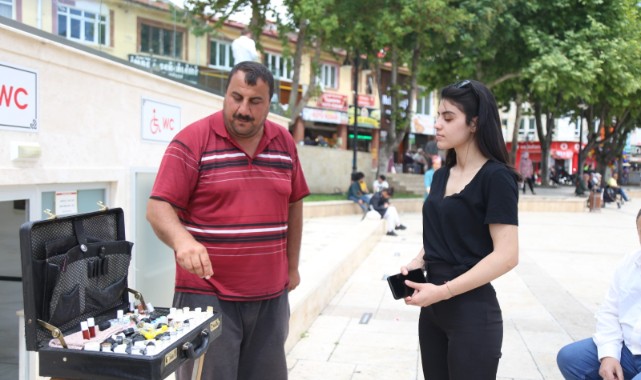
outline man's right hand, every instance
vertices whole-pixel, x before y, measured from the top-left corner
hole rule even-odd
[[[624,377],[622,367],[619,361],[612,357],[604,357],[601,361],[601,365],[599,371],[599,375],[605,380],[624,380]]]
[[[213,275],[213,271],[207,250],[203,245],[194,240],[190,240],[176,247],[176,261],[182,268],[202,278],[208,279]]]

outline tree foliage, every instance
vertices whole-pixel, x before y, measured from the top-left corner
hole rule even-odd
[[[436,0],[425,2],[410,0],[284,0],[289,13],[287,20],[278,21],[280,31],[298,34],[299,42],[294,48],[295,71],[300,68],[302,55],[306,52],[312,56],[310,82],[313,86],[321,52],[329,53],[344,52],[351,61],[357,54],[365,64],[360,69],[370,71],[379,85],[379,94],[385,92],[391,100],[391,111],[379,152],[379,163],[383,166],[409,130],[414,97],[420,84],[432,90],[464,78],[473,78],[486,83],[493,91],[500,105],[507,108],[514,104],[524,104],[523,113],[534,115],[542,151],[542,175],[547,179],[549,148],[555,134],[555,119],[560,117],[585,118],[588,132],[586,149],[595,152],[597,161],[603,166],[619,155],[628,133],[637,126],[641,115],[641,25],[637,3],[630,0],[566,0],[544,1],[514,0]],[[244,6],[253,9],[252,25],[257,31],[262,29],[271,6],[268,0],[186,0],[193,12],[204,15],[213,10],[223,15],[217,22],[221,22]],[[380,88],[384,72],[390,76],[389,88]],[[304,94],[302,103],[295,99],[290,107],[298,106],[298,112],[307,99]],[[517,134],[512,137],[516,146]],[[401,102],[409,95],[409,101]],[[295,118],[297,110],[291,110]]]

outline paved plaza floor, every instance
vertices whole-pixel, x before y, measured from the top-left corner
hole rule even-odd
[[[498,379],[562,379],[555,362],[558,350],[567,343],[590,336],[594,330],[594,314],[604,297],[615,266],[624,255],[639,248],[635,220],[641,201],[635,198],[618,209],[610,204],[598,212],[523,212],[519,214],[520,262],[516,269],[493,282],[503,310],[504,326],[503,356],[499,365]],[[290,380],[330,379],[335,380],[385,380],[422,379],[417,332],[418,309],[393,299],[385,277],[398,272],[401,265],[411,260],[421,248],[421,218],[419,213],[402,214],[403,221],[409,228],[397,237],[384,236],[342,287],[288,354]],[[572,188],[542,189],[537,194],[560,194],[571,195]],[[350,239],[336,231],[335,239]],[[325,219],[324,229],[330,225]],[[353,223],[360,223],[355,217]]]

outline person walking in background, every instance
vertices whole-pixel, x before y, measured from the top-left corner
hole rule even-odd
[[[521,159],[519,165],[519,170],[521,175],[523,179],[523,194],[527,193],[526,192],[526,184],[528,185],[533,195],[535,194],[534,189],[534,177],[533,179],[534,172],[533,167],[533,163],[529,156],[529,152],[525,152],[521,154]]]
[[[180,131],[167,147],[147,207],[147,218],[158,237],[175,251],[176,267],[174,307],[212,307],[221,314],[224,325],[221,336],[213,341],[205,356],[202,378],[222,380],[253,379],[263,378],[285,380],[288,374],[284,346],[288,333],[289,311],[288,293],[300,284],[299,261],[303,221],[302,199],[310,193],[300,165],[294,140],[286,129],[267,120],[274,83],[272,74],[262,64],[246,61],[235,65],[229,75],[222,110],[190,125]],[[191,379],[193,360],[178,368],[176,379]]]
[[[413,157],[414,165],[415,169],[414,170],[415,173],[419,174],[423,174],[424,171],[426,167],[426,156],[422,148],[419,148]]]
[[[437,154],[433,156],[427,156],[427,169],[424,175],[424,185],[425,189],[424,200],[426,200],[429,195],[433,178],[434,172],[441,167],[441,158]]]
[[[246,61],[254,61],[254,62],[259,60],[259,55],[257,51],[255,41],[251,37],[251,32],[248,28],[241,30],[241,35],[232,42],[232,52],[235,64]]]
[[[564,378],[568,380],[601,379],[610,380],[641,379],[641,333],[638,328],[641,320],[641,250],[637,250],[624,258],[616,269],[606,297],[596,314],[596,330],[593,337],[574,342],[561,348],[557,356],[557,365]],[[641,209],[636,216],[637,235],[641,244]]]
[[[415,293],[405,299],[406,304],[421,307],[419,322],[419,339],[424,378],[430,380],[495,379],[502,347],[503,329],[502,315],[495,291],[490,282],[514,268],[518,262],[518,200],[520,175],[508,163],[508,153],[503,139],[497,105],[493,95],[486,86],[477,81],[467,80],[445,87],[442,91],[435,128],[438,148],[447,150],[444,166],[434,174],[429,196],[423,206],[423,248],[413,260],[400,269],[404,275],[411,269],[424,268],[427,272],[428,283],[424,284],[404,281]]]
[[[386,236],[397,236],[394,230],[404,230],[407,228],[401,222],[397,209],[392,205],[390,205],[390,200],[393,190],[389,188],[383,188],[380,192],[376,192],[373,196],[370,203],[375,211],[379,213],[386,222]]]

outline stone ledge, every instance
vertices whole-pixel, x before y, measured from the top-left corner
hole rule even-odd
[[[366,219],[359,222],[356,217],[356,223],[344,224],[331,226],[326,231],[340,229],[348,238],[327,237],[324,242],[306,242],[304,237],[301,249],[301,262],[300,267],[301,283],[299,287],[289,294],[290,311],[289,334],[285,346],[286,353],[290,351],[345,283],[385,234],[384,223],[382,219]],[[306,249],[306,244],[313,244],[315,248]],[[317,244],[325,244],[321,251],[318,250]]]
[[[585,212],[587,209],[587,197],[548,196],[535,195],[533,196],[520,196],[519,201],[519,211],[524,212]],[[326,217],[348,215],[360,215],[362,211],[354,202],[348,200],[340,201],[330,201],[308,202],[304,203],[304,219],[319,217]],[[423,198],[408,198],[406,199],[393,199],[392,203],[400,213],[420,213],[422,210]],[[631,193],[630,197],[637,197],[636,193]],[[637,195],[641,197],[641,190]]]
[[[557,197],[535,196],[530,196],[524,197],[520,197],[518,206],[519,212],[583,212],[587,211],[587,197]]]

